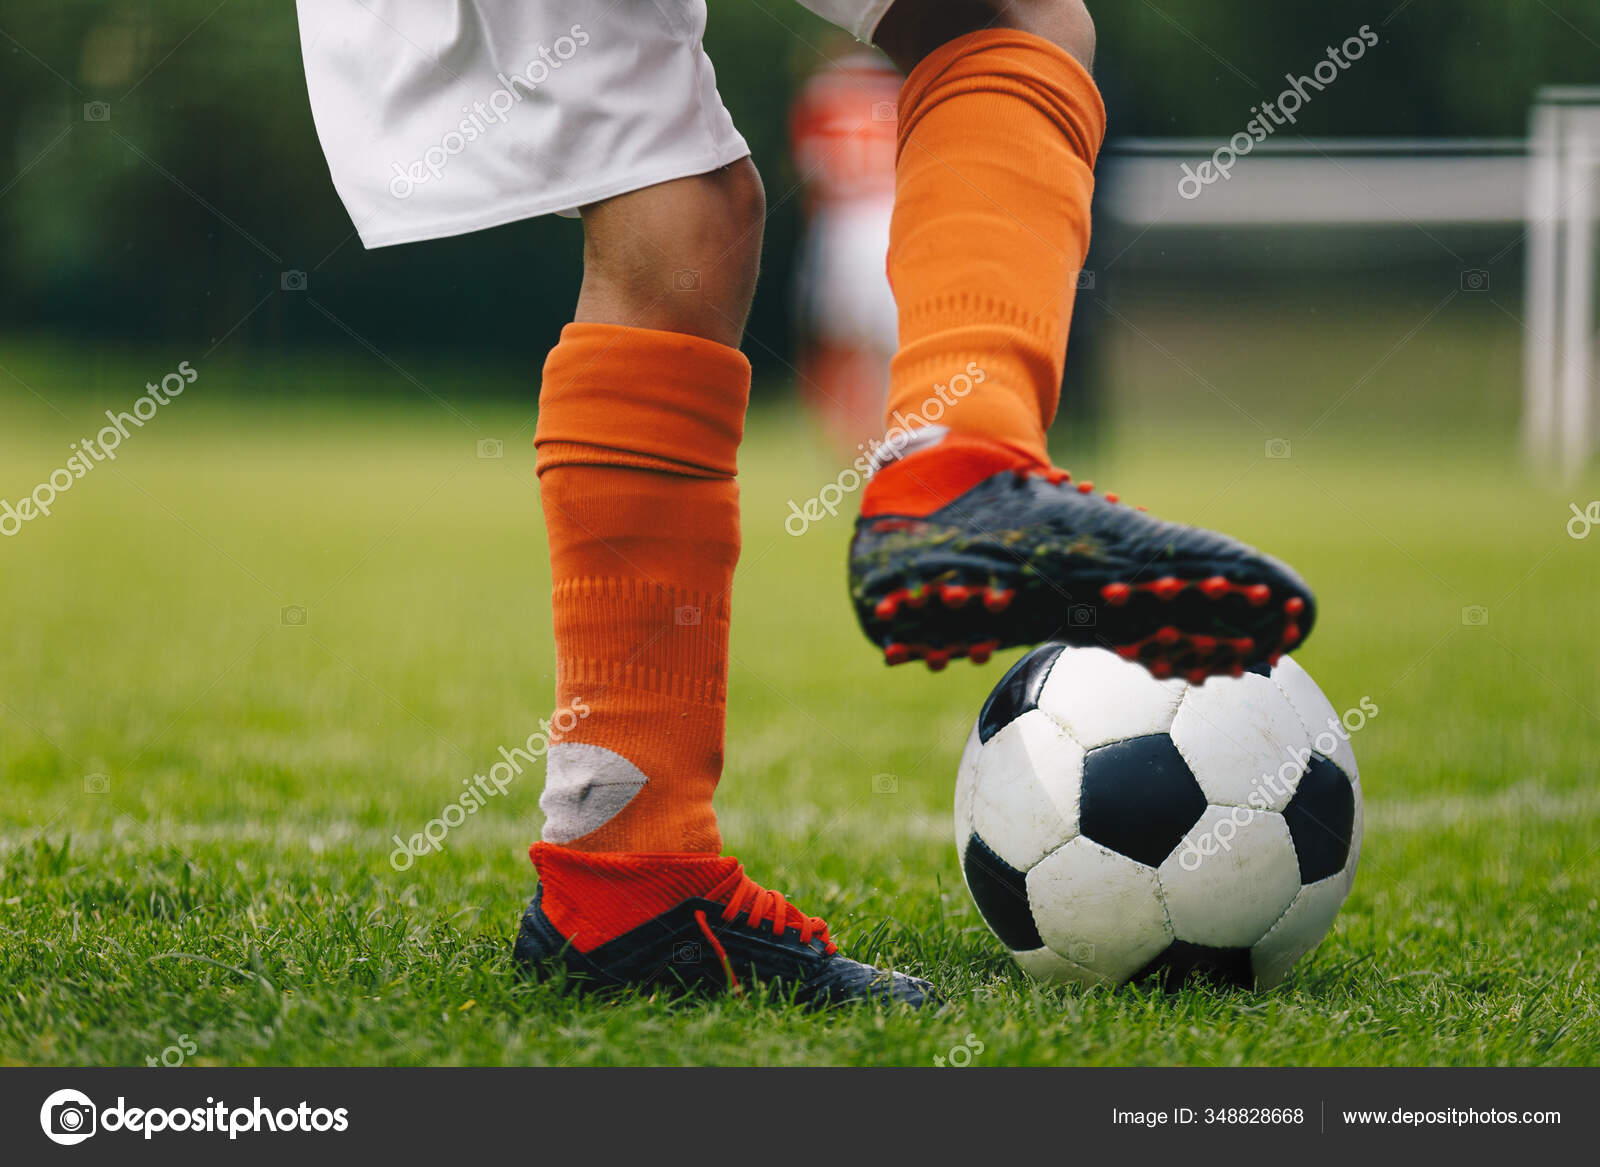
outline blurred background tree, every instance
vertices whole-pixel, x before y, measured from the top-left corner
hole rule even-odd
[[[308,109],[293,8],[282,0],[10,0],[0,23],[0,333],[209,345],[236,327],[231,343],[274,346],[347,344],[345,328],[386,352],[428,350],[538,360],[570,313],[580,272],[579,226],[549,217],[450,240],[365,252],[332,189]],[[1306,108],[1297,128],[1303,135],[1520,136],[1534,88],[1546,83],[1594,83],[1600,70],[1600,7],[1591,0],[1541,0],[1517,6],[1498,0],[1406,0],[1366,6],[1287,0],[1268,6],[1198,0],[1091,4],[1099,29],[1098,68],[1121,93],[1119,135],[1225,137],[1247,121],[1249,107],[1283,88],[1283,73],[1308,71],[1328,46],[1370,23],[1382,41],[1359,65],[1363,79]],[[767,180],[771,208],[764,275],[746,348],[760,369],[780,370],[791,356],[789,289],[801,211],[788,155],[786,115],[794,87],[820,60],[828,28],[789,0],[712,0],[707,40],[723,93]],[[281,295],[285,271],[307,272],[308,296]]]

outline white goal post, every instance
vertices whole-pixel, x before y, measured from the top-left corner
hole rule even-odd
[[[1549,87],[1539,90],[1530,116],[1526,301],[1524,441],[1528,455],[1538,466],[1551,468],[1567,480],[1581,472],[1594,454],[1596,444],[1595,373],[1596,324],[1595,317],[1595,248],[1596,184],[1600,182],[1600,87]]]
[[[1527,139],[1268,139],[1220,180],[1184,192],[1178,181],[1181,162],[1197,166],[1213,155],[1219,143],[1201,139],[1128,139],[1115,144],[1107,163],[1117,202],[1109,213],[1139,233],[1165,227],[1264,228],[1432,223],[1522,229],[1525,246],[1524,356],[1522,441],[1531,466],[1542,474],[1568,481],[1582,472],[1600,450],[1600,337],[1597,333],[1597,215],[1600,211],[1600,87],[1548,86],[1536,91]]]

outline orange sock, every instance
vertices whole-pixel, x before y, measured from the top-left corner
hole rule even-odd
[[[1025,460],[1048,463],[1045,434],[1056,412],[1077,278],[1087,253],[1094,163],[1105,131],[1105,111],[1087,69],[1063,49],[1029,33],[991,28],[957,38],[921,61],[901,90],[895,200],[888,271],[899,306],[900,347],[891,365],[888,424],[917,430],[916,419],[1001,443]]]
[[[685,334],[582,322],[567,326],[545,365],[535,446],[552,566],[558,710],[572,709],[578,721],[548,752],[543,841],[589,852],[720,852],[722,844],[711,802],[723,761],[730,593],[740,542],[735,460],[748,399],[751,368],[738,350]]]

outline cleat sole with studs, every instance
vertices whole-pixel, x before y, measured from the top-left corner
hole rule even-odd
[[[937,672],[963,656],[980,665],[1001,649],[1053,641],[1106,648],[1162,677],[1180,677],[1195,683],[1273,661],[1305,640],[1315,620],[1311,592],[1292,569],[1223,535],[1167,523],[1066,484],[1025,481],[1003,473],[926,518],[876,517],[859,519],[851,551],[851,598],[864,631],[892,665],[921,661]]]

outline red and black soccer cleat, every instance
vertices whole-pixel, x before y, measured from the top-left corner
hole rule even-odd
[[[1156,677],[1180,676],[1196,682],[1275,660],[1302,642],[1311,630],[1316,607],[1309,588],[1290,567],[1224,535],[1157,519],[1054,468],[1030,465],[1003,445],[951,432],[941,440],[888,464],[867,486],[850,551],[850,596],[863,629],[892,665],[920,659],[935,671],[962,655],[982,664],[996,649],[1059,640],[1075,645],[1105,647],[1142,664]]]
[[[593,987],[678,987],[694,991],[737,992],[772,987],[808,1007],[822,1008],[854,1002],[903,1003],[916,1007],[940,1001],[927,981],[853,961],[839,954],[822,919],[805,915],[779,894],[751,881],[735,858],[724,856],[590,854],[542,843],[531,851],[541,882],[523,917],[514,950],[515,960],[537,974],[556,966]]]

